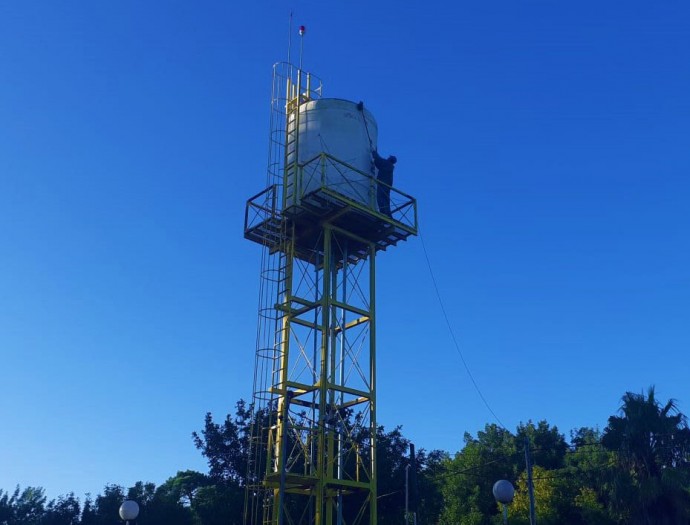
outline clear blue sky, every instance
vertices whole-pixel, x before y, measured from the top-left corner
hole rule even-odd
[[[685,2],[446,2],[186,1],[50,2],[3,2],[0,17],[0,488],[41,484],[49,494],[99,492],[105,483],[162,482],[181,468],[206,469],[190,438],[209,410],[221,419],[239,398],[251,395],[261,249],[241,236],[245,200],[263,188],[266,167],[271,65],[286,56],[288,13],[294,8],[296,24],[306,24],[305,65],[325,81],[325,95],[364,101],[378,120],[380,151],[397,154],[396,185],[419,199],[420,225],[443,300],[469,366],[492,407],[510,429],[521,421],[545,419],[565,433],[584,424],[603,427],[626,390],[640,391],[654,383],[662,399],[673,397],[690,414],[688,350],[690,346],[690,6]],[[378,265],[379,421],[389,428],[399,424],[418,447],[458,451],[464,431],[476,432],[492,419],[468,380],[443,320],[419,238],[381,255]]]

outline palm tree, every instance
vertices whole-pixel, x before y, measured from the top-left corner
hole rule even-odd
[[[679,410],[675,400],[671,399],[663,405],[656,399],[653,385],[645,395],[628,392],[623,396],[619,416],[611,416],[602,438],[602,444],[607,448],[617,452],[619,470],[613,485],[612,504],[627,524],[652,524],[656,525],[688,523],[690,516],[690,477],[687,470],[690,465],[690,431],[686,418]]]

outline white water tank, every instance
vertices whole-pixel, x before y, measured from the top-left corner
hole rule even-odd
[[[295,160],[295,113],[291,114],[288,121],[287,163],[286,170],[287,206],[298,204],[302,197],[323,187],[327,188],[368,207],[376,209],[376,189],[373,181],[375,174],[371,152],[377,145],[377,124],[372,114],[365,108],[359,109],[357,103],[340,99],[324,98],[305,102],[300,107],[298,149],[298,164],[305,167],[296,171],[291,166]],[[346,164],[352,166],[354,170],[331,159],[322,160],[316,159],[321,153],[325,153]]]

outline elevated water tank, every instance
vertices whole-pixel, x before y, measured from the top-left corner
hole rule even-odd
[[[327,188],[368,207],[376,209],[375,170],[372,161],[371,151],[377,147],[377,124],[372,114],[365,108],[359,109],[357,103],[340,99],[325,98],[305,102],[300,107],[298,142],[295,142],[296,114],[292,112],[288,121],[288,132],[286,176],[286,206],[298,204],[305,195],[323,188]],[[304,167],[297,170],[293,168],[297,148],[298,164]],[[323,152],[338,160],[317,158]]]

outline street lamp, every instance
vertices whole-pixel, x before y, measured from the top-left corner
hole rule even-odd
[[[125,500],[121,505],[119,509],[119,514],[122,520],[126,521],[126,524],[129,525],[129,521],[134,521],[138,517],[139,511],[139,506],[136,501],[130,500]]]
[[[503,507],[503,521],[504,525],[507,525],[507,520],[508,514],[507,505],[513,502],[515,490],[512,484],[506,480],[499,480],[493,484],[493,494],[495,498]]]

